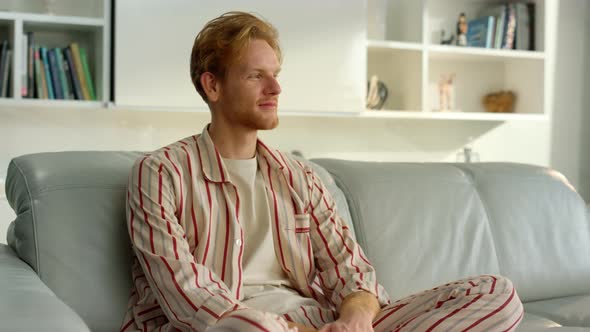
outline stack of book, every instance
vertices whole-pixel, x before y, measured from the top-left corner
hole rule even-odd
[[[535,31],[534,27],[535,7],[535,3],[508,3],[504,4],[498,4],[486,8],[480,13],[481,17],[468,21],[467,42],[467,46],[478,47],[504,49],[535,50]]]
[[[72,43],[64,48],[48,48],[34,43],[34,36],[31,31],[23,35],[23,44],[26,48],[24,54],[23,73],[21,91],[21,96],[25,98],[52,99],[77,100],[96,100],[96,96],[93,82],[89,67],[87,54],[85,49],[76,43]]]
[[[11,76],[11,68],[12,60],[11,62],[12,51],[9,44],[9,40],[3,40],[0,45],[0,97],[9,97],[11,92],[11,86],[10,82]]]

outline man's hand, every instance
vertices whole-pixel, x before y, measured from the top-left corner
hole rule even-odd
[[[374,332],[372,325],[372,318],[369,316],[361,314],[353,314],[355,315],[340,318],[334,322],[326,325],[321,328],[318,332]]]
[[[372,325],[372,321],[380,311],[380,307],[378,302],[374,295],[364,291],[360,291],[351,294],[345,298],[341,306],[339,319],[332,323],[326,325],[317,331],[319,332],[374,332]]]
[[[298,330],[298,332],[317,332],[317,330],[313,328],[309,327],[305,325],[300,324],[291,322],[287,322],[289,328],[297,328]]]

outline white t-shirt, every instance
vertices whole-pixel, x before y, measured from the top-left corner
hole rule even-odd
[[[301,296],[291,285],[286,274],[281,268],[275,252],[272,234],[270,210],[263,177],[255,158],[244,160],[222,159],[229,174],[231,182],[236,185],[240,201],[239,213],[238,217],[244,232],[244,249],[242,262],[243,268],[243,295],[242,302],[247,306],[264,311],[280,314],[292,311],[304,305],[309,306],[318,306],[315,300]]]
[[[227,159],[222,159],[232,182],[237,188],[240,204],[238,217],[244,232],[244,249],[242,262],[243,270],[244,296],[248,295],[248,286],[273,285],[278,286],[290,284],[286,275],[280,266],[275,254],[272,233],[270,211],[263,178],[255,158],[243,160]]]

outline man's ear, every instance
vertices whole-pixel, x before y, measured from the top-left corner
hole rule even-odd
[[[208,101],[212,102],[216,102],[219,98],[220,94],[220,83],[216,76],[210,72],[203,72],[200,77],[200,81],[207,96]]]

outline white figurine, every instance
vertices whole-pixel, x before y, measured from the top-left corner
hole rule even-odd
[[[454,73],[447,76],[441,74],[441,78],[438,83],[439,91],[439,111],[449,111],[453,109],[453,105],[451,105],[452,101],[453,86],[453,82],[455,77]]]

